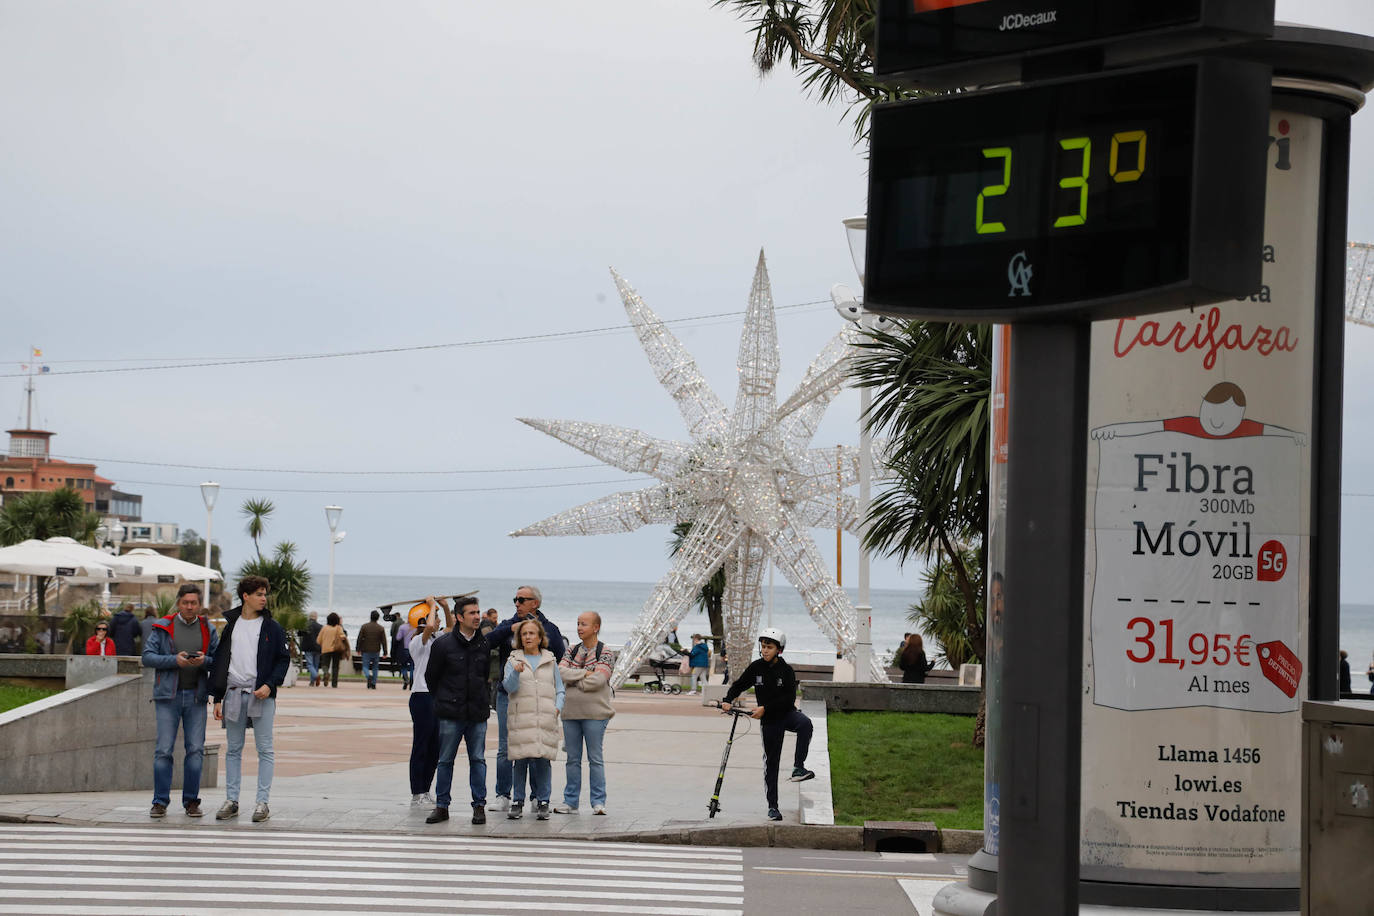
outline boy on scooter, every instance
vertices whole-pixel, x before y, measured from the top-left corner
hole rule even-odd
[[[770,627],[763,630],[759,636],[761,658],[751,663],[729,689],[721,705],[722,710],[729,711],[734,700],[749,688],[754,688],[757,705],[751,717],[759,720],[765,759],[765,785],[769,819],[776,821],[783,820],[778,805],[778,772],[784,734],[788,730],[797,734],[791,782],[800,782],[813,778],[816,774],[804,767],[813,730],[811,720],[796,707],[797,682],[794,670],[780,657],[787,640],[782,630]]]

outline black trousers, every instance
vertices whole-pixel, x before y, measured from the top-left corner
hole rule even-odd
[[[439,753],[438,720],[435,714],[432,695],[427,692],[411,692],[409,699],[409,707],[413,728],[412,747],[409,764],[411,793],[416,796],[429,791],[435,775]]]
[[[760,728],[764,753],[766,798],[770,808],[778,808],[778,780],[780,759],[785,731],[791,731],[797,734],[794,757],[794,768],[804,767],[813,731],[812,721],[799,710],[794,708],[782,717],[761,719]]]

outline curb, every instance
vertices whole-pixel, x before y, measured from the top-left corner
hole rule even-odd
[[[848,851],[864,851],[864,826],[829,826],[790,824],[747,824],[730,826],[688,826],[630,832],[612,832],[583,835],[561,835],[559,839],[667,845],[760,848],[766,847]],[[10,813],[0,811],[0,824],[57,824],[67,826],[129,826],[127,821],[100,821],[59,816]],[[972,854],[982,847],[983,832],[974,830],[940,830],[940,852]],[[382,832],[403,835],[418,835],[408,830],[387,830]],[[377,833],[376,828],[356,831],[362,833]],[[336,829],[330,832],[347,834],[354,831]],[[294,826],[284,826],[281,830],[301,830]],[[530,836],[531,840],[549,839],[544,836]],[[252,829],[274,829],[255,825]]]

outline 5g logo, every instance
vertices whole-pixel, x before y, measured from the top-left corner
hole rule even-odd
[[[1031,297],[1030,283],[1033,276],[1033,269],[1024,250],[1013,256],[1008,265],[1007,274],[1010,285],[1009,297],[1024,296]]]

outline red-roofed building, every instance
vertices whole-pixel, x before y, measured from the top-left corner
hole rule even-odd
[[[8,454],[0,458],[0,501],[29,492],[70,488],[82,495],[88,510],[126,522],[141,520],[142,496],[116,491],[114,482],[96,473],[95,464],[68,462],[50,457],[50,442],[54,432],[33,429],[10,429]]]

